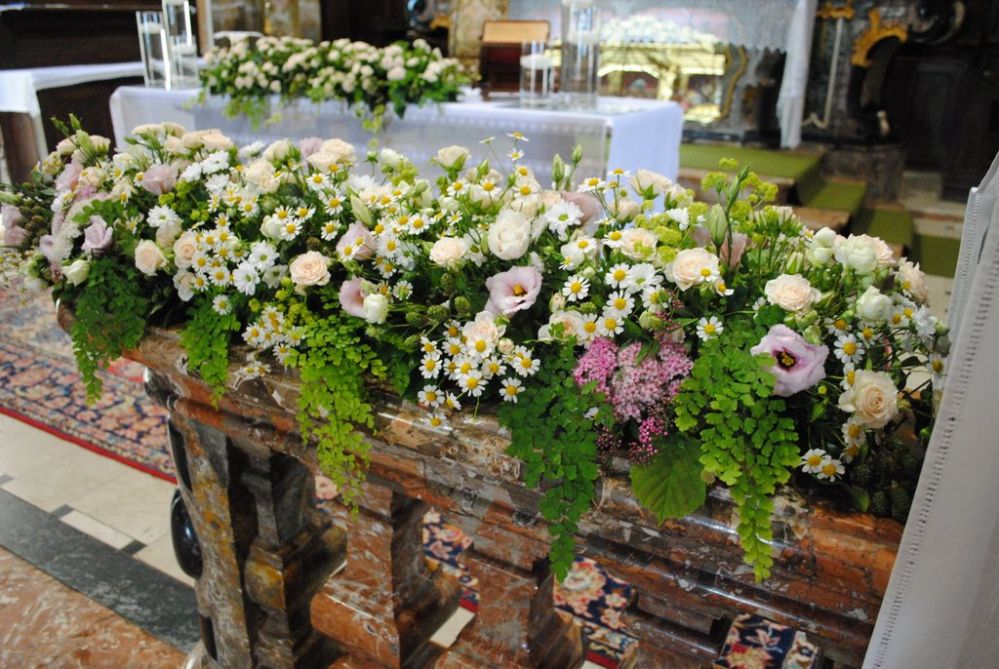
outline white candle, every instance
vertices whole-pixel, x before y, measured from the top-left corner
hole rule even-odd
[[[521,68],[531,70],[543,70],[552,69],[554,64],[552,56],[542,54],[528,54],[521,57],[520,62]]]

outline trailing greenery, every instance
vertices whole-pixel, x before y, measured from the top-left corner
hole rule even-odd
[[[75,319],[70,331],[73,342],[75,356],[82,376],[89,402],[94,402],[100,397],[103,385],[96,372],[138,345],[145,331],[149,302],[144,295],[141,277],[134,267],[122,264],[111,258],[97,258],[91,264],[87,282],[73,300]]]
[[[505,404],[499,407],[499,421],[511,431],[511,443],[507,452],[525,462],[525,485],[544,488],[540,509],[553,536],[550,559],[554,573],[560,580],[566,575],[574,560],[574,538],[580,517],[591,507],[595,494],[595,483],[601,473],[596,460],[597,452],[595,425],[609,427],[613,424],[612,413],[591,385],[579,390],[572,375],[577,359],[570,347],[553,350],[553,357],[537,374],[536,383],[522,393],[516,404]],[[587,418],[595,407],[597,416]]]
[[[630,475],[633,491],[638,501],[656,515],[660,523],[669,518],[680,518],[693,512],[704,503],[707,490],[706,482],[702,476],[701,452],[697,444],[677,433],[664,440],[657,455],[648,465],[633,465]]]
[[[739,513],[738,532],[747,563],[752,564],[758,580],[766,578],[773,563],[769,543],[772,539],[771,516],[773,495],[777,487],[789,479],[792,467],[800,461],[797,435],[793,419],[787,415],[785,400],[774,396],[774,377],[768,370],[769,356],[752,354],[748,351],[766,331],[746,319],[736,325],[733,321],[723,334],[704,343],[688,378],[683,382],[676,400],[676,426],[689,438],[700,444],[700,461],[706,472],[718,478],[729,486]]]
[[[230,345],[232,334],[239,330],[239,320],[234,313],[221,314],[213,309],[211,295],[196,299],[188,313],[190,318],[181,333],[181,343],[188,356],[188,370],[197,373],[212,389],[213,397],[217,401],[225,391],[229,377]]]

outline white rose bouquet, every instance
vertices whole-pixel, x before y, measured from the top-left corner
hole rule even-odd
[[[918,446],[898,437],[906,432],[925,442],[932,419],[932,388],[942,377],[947,330],[928,312],[924,279],[916,264],[886,256],[880,240],[807,230],[785,209],[767,205],[776,191],[747,171],[706,176],[704,188],[718,190],[720,205],[707,206],[660,174],[614,171],[575,182],[580,156],[554,160],[555,183],[547,190],[519,160],[522,135],[512,132],[514,161],[471,164],[468,149],[449,146],[439,154],[436,174],[424,176],[394,150],[370,154],[364,167],[349,143],[315,138],[238,148],[216,133],[192,134],[166,124],[140,127],[116,155],[79,129],[40,166],[33,202],[11,190],[2,220],[20,254],[16,273],[25,284],[52,285],[76,316],[71,333],[91,395],[100,393],[95,371],[138,343],[149,324],[180,326],[189,368],[219,394],[281,365],[296,370],[301,381],[298,419],[302,437],[316,441],[320,464],[349,497],[356,492],[369,448],[362,434],[374,424],[365,384],[371,376],[427,409],[427,424],[445,432],[456,414],[492,405],[511,434],[510,452],[524,460],[527,483],[547,482],[542,510],[554,529],[553,564],[562,574],[572,559],[572,533],[592,501],[601,463],[614,455],[630,459],[634,493],[660,517],[686,515],[705,501],[707,479],[729,486],[740,509],[740,540],[760,578],[770,570],[770,501],[778,486],[793,479],[856,508],[903,518],[918,468]],[[392,50],[363,61],[390,71],[404,51]],[[909,379],[913,370],[931,370],[923,383]],[[52,214],[35,221],[38,201]],[[233,355],[244,363],[230,375]]]

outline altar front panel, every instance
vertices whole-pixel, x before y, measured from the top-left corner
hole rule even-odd
[[[643,167],[676,179],[679,167],[679,148],[683,125],[682,110],[676,103],[628,98],[602,98],[596,111],[530,110],[518,107],[515,100],[486,102],[468,101],[408,108],[404,118],[387,115],[382,130],[374,136],[353,111],[338,102],[315,104],[305,100],[283,105],[275,98],[270,111],[279,113],[279,119],[255,128],[247,117],[225,118],[223,98],[209,98],[202,106],[196,103],[197,91],[169,91],[139,87],[121,87],[111,98],[111,112],[118,144],[136,124],[174,121],[190,129],[218,128],[238,144],[287,138],[340,137],[362,150],[374,139],[379,147],[389,147],[409,157],[421,171],[430,167],[430,160],[441,147],[456,144],[468,147],[474,160],[508,161],[506,154],[513,141],[506,135],[518,130],[530,140],[519,145],[526,155],[522,162],[532,168],[543,186],[551,181],[551,157],[557,153],[567,159],[578,144],[584,156],[578,175],[602,175],[610,168],[622,168],[633,173]]]

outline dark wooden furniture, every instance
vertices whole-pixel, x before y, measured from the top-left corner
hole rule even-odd
[[[480,50],[479,67],[481,76],[480,85],[483,96],[487,100],[491,92],[518,92],[520,85],[520,59],[522,51],[522,41],[548,41],[550,30],[549,21],[505,21],[488,21],[484,23]]]

